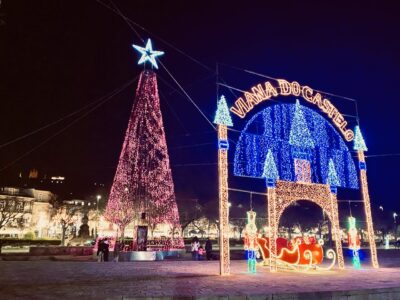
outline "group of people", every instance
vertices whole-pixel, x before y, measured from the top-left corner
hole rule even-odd
[[[98,248],[97,253],[99,263],[100,262],[107,262],[109,259],[110,241],[107,237],[103,239],[99,239],[98,242]],[[119,255],[122,250],[123,252],[124,244],[122,243],[117,240],[114,245],[113,250],[113,261],[118,263],[119,259]]]
[[[99,239],[98,242],[97,248],[98,248],[97,252],[98,260],[99,262],[108,261],[109,255],[109,249],[110,245],[108,239],[106,238],[102,239]]]
[[[205,244],[205,248],[203,248],[198,238],[194,237],[191,244],[192,258],[192,260],[202,260],[205,254],[207,260],[211,260],[212,258],[212,243],[210,239],[208,237]]]

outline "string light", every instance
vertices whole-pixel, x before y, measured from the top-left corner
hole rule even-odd
[[[352,252],[353,256],[352,261],[354,268],[359,269],[361,268],[360,260],[359,256],[360,244],[360,238],[356,228],[356,220],[354,217],[350,216],[348,219],[349,224],[348,235],[348,241],[349,249],[353,251]]]
[[[247,214],[247,223],[244,232],[243,231],[244,237],[244,248],[247,252],[248,270],[249,273],[256,273],[256,263],[257,253],[259,249],[257,241],[257,228],[255,223],[256,217],[256,212],[252,211],[248,211]]]
[[[131,221],[137,224],[141,221],[141,214],[145,213],[146,221],[153,233],[158,225],[168,224],[171,228],[173,236],[175,231],[180,232],[180,226],[178,210],[175,198],[174,188],[160,106],[156,75],[153,71],[146,70],[141,73],[137,89],[136,95],[118,164],[106,209],[105,215],[108,220],[118,225],[122,231]],[[183,241],[180,236],[173,244],[183,248]]]
[[[220,125],[233,126],[232,120],[230,115],[229,110],[225,97],[222,95],[219,100],[218,102],[217,109],[214,120],[214,123]]]
[[[328,121],[316,112],[304,106],[291,104],[280,104],[267,107],[249,120],[241,133],[235,150],[233,175],[259,178],[263,178],[264,166],[268,150],[272,151],[280,180],[297,181],[295,159],[309,160],[311,182],[325,184],[327,183],[329,168],[329,159],[333,160],[336,170],[337,176],[340,180],[338,187],[357,189],[359,187],[356,167],[350,151],[340,135]],[[308,126],[304,134],[299,123]],[[295,136],[294,132],[300,132],[303,138],[299,139]],[[296,127],[294,119],[299,120]],[[296,118],[296,105],[298,114]],[[305,177],[302,181],[308,181]],[[289,141],[292,135],[292,142]],[[301,111],[302,117],[299,117]]]

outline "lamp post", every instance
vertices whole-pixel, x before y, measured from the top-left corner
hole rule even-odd
[[[396,247],[397,237],[396,218],[398,216],[396,212],[393,213],[394,223],[394,233],[395,241],[395,245]]]
[[[101,199],[101,195],[97,195],[96,197],[97,203],[96,212],[97,216],[96,233],[96,238],[98,234],[99,220],[99,200]]]

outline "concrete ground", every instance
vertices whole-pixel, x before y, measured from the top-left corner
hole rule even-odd
[[[28,262],[18,261],[0,261],[0,299],[130,299],[140,297],[223,297],[269,299],[400,299],[400,268],[394,267],[392,262],[383,263],[383,268],[375,270],[364,266],[362,270],[347,269],[343,271],[312,271],[308,273],[288,272],[269,273],[265,267],[258,267],[257,274],[246,274],[246,261],[235,260],[231,262],[232,275],[222,277],[218,275],[219,261],[170,261],[117,263],[32,261]]]

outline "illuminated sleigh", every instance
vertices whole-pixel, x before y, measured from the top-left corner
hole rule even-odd
[[[326,267],[320,267],[323,261],[324,255],[322,246],[323,242],[316,242],[315,238],[310,238],[304,239],[299,237],[294,239],[293,242],[289,242],[284,238],[277,238],[276,243],[278,256],[274,257],[270,257],[269,237],[265,238],[257,238],[257,242],[262,256],[264,265],[270,265],[271,261],[276,261],[276,266],[283,269],[302,270],[314,269],[325,270],[329,270],[335,265],[336,259],[336,253],[331,249],[326,250],[326,257],[333,261]]]

